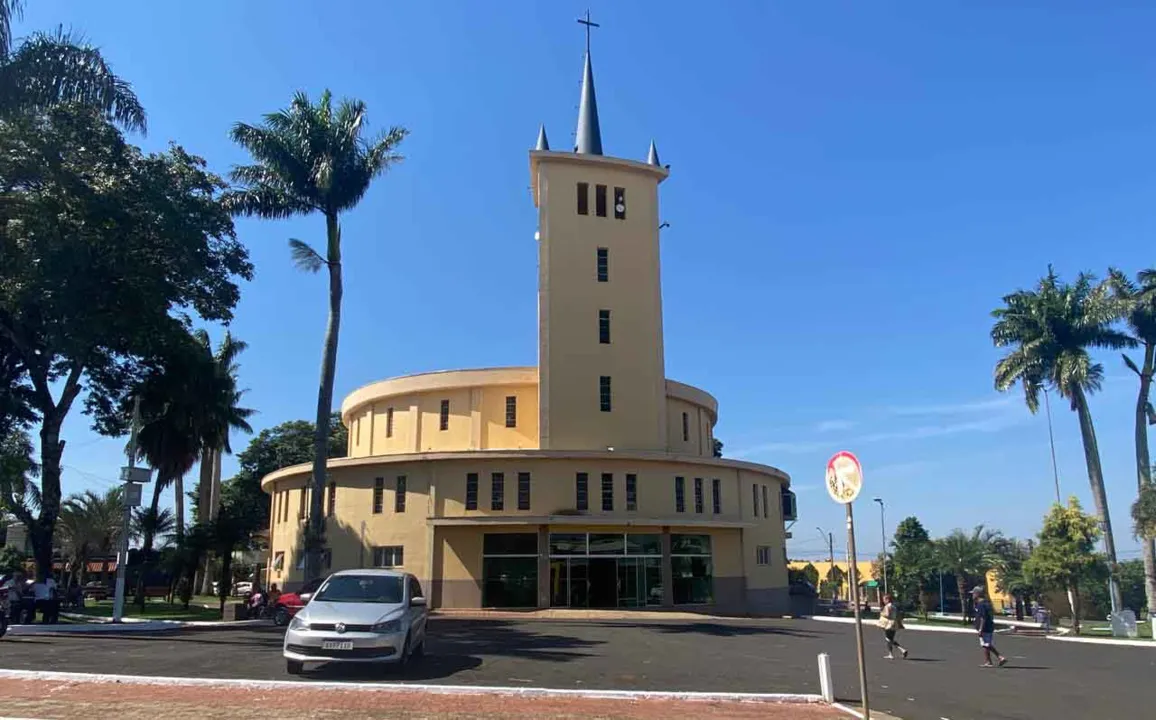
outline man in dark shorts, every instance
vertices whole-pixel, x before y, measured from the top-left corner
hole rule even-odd
[[[985,657],[984,667],[993,667],[992,658],[993,654],[998,660],[998,665],[1002,667],[1007,662],[1006,657],[999,653],[993,643],[994,625],[994,617],[991,602],[984,597],[984,588],[977,586],[971,592],[974,601],[975,625]]]

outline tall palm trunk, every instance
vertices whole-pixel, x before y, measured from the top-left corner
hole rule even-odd
[[[138,567],[138,573],[135,600],[135,604],[143,611],[145,604],[145,584],[147,571],[150,565],[149,561],[155,538],[155,521],[158,517],[161,492],[168,482],[161,482],[166,479],[158,474],[150,507],[153,523],[145,524],[142,535],[141,562]]]
[[[963,624],[968,624],[967,600],[968,596],[967,591],[967,582],[966,573],[956,571],[955,573],[959,598],[961,605],[961,616]]]
[[[1100,519],[1103,532],[1104,547],[1111,574],[1109,583],[1113,609],[1118,607],[1120,593],[1116,575],[1117,558],[1105,489],[1098,445],[1090,412],[1083,389],[1077,385],[1074,390],[1072,399],[1079,419],[1088,475],[1094,502]],[[1079,602],[1078,588],[1075,601]]]
[[[314,445],[314,457],[312,473],[313,489],[310,500],[309,532],[306,538],[305,579],[309,580],[319,577],[321,572],[321,551],[323,540],[325,519],[322,512],[327,465],[329,430],[335,376],[343,290],[341,261],[340,228],[336,212],[329,210],[326,214],[327,244],[327,263],[329,274],[329,309],[317,406]]]
[[[1156,350],[1156,344],[1146,343],[1143,364],[1140,370],[1140,388],[1137,401],[1135,420],[1135,445],[1138,487],[1141,491],[1152,483],[1151,464],[1148,442],[1148,414],[1149,398],[1154,369]],[[1156,538],[1141,539],[1145,577],[1145,588],[1147,604],[1150,613],[1156,610]]]
[[[176,476],[173,483],[174,491],[174,502],[175,528],[177,537],[183,537],[184,533],[184,503],[185,501],[183,479],[183,474]]]

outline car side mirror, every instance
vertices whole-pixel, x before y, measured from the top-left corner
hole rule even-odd
[[[314,593],[304,593],[299,595],[303,603],[308,603],[311,599]]]
[[[428,604],[424,597],[417,596],[419,597],[412,597],[409,603],[411,607],[424,607]]]

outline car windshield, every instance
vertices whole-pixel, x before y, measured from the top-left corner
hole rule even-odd
[[[317,601],[336,602],[398,604],[402,602],[403,594],[402,578],[397,576],[351,575],[332,576],[313,599]]]

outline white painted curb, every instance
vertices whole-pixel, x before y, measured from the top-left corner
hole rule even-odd
[[[473,686],[397,683],[357,683],[194,678],[159,677],[47,671],[28,671],[0,669],[0,679],[200,687],[226,687],[273,690],[311,690],[480,695],[510,695],[532,697],[574,697],[602,699],[715,701],[786,703],[822,703],[822,697],[816,694],[768,693],[729,693],[559,689],[491,686]]]
[[[1156,641],[1150,640],[1131,639],[1101,638],[1083,637],[1071,635],[1063,636],[1047,636],[1049,640],[1090,644],[1109,645],[1141,647],[1156,648]]]
[[[100,622],[67,623],[45,625],[40,623],[20,625],[10,625],[7,634],[17,636],[54,635],[108,633],[135,633],[165,631],[188,629],[232,629],[267,625],[271,626],[271,620],[219,621],[174,621],[130,619],[126,618],[124,623]]]
[[[957,633],[961,633],[975,635],[976,631],[971,628],[966,628],[940,627],[930,624],[926,625],[913,623],[912,625],[903,625],[903,630],[910,631]],[[848,618],[824,616],[812,616],[808,619],[816,621],[843,624],[852,624],[855,622],[854,618]],[[874,620],[865,620],[863,625],[874,627]]]

